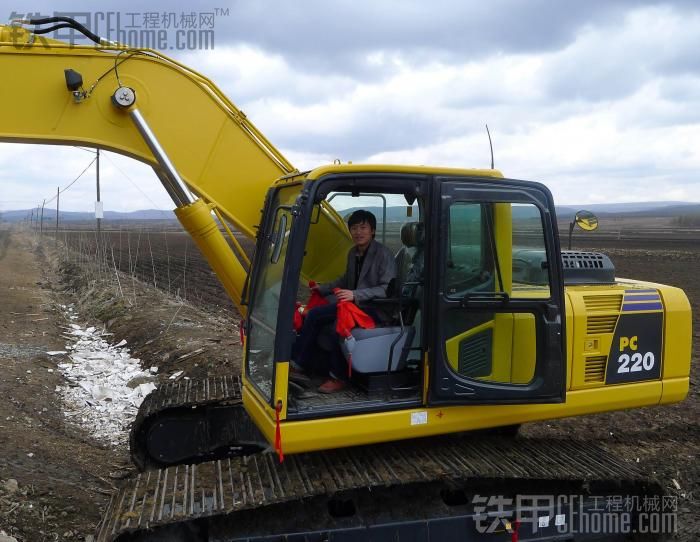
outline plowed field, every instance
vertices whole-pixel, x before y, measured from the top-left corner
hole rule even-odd
[[[61,326],[65,325],[56,303],[74,303],[85,322],[107,322],[116,342],[124,338],[147,366],[157,366],[164,377],[178,370],[193,377],[240,370],[240,348],[235,327],[237,316],[217,281],[185,233],[135,231],[107,232],[100,266],[95,266],[97,250],[94,235],[86,232],[61,233],[73,251],[59,247],[55,255],[53,240],[45,240],[43,249],[37,248],[35,236],[0,230],[0,458],[0,529],[22,541],[83,540],[94,528],[111,487],[129,470],[126,450],[107,450],[64,421],[54,390],[60,379],[54,362],[45,351],[62,349]],[[526,435],[594,441],[656,475],[670,494],[678,498],[678,532],[674,539],[698,540],[700,513],[700,427],[700,392],[697,367],[700,348],[700,329],[696,322],[693,328],[694,355],[689,398],[679,404],[531,424],[520,429]],[[666,243],[606,239],[604,243],[577,244],[575,248],[602,248],[614,261],[618,276],[676,285],[686,290],[695,314],[700,310],[700,245],[694,241]],[[180,361],[183,353],[204,352]]]

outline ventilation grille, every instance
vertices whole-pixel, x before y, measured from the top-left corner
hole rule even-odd
[[[623,298],[622,294],[618,294],[614,295],[606,295],[584,296],[584,302],[587,311],[598,312],[602,312],[602,311],[619,313],[622,303]]]
[[[459,355],[458,370],[461,375],[471,377],[481,377],[489,375],[492,371],[492,355],[491,351],[492,347],[492,330],[488,329],[476,335],[460,342],[459,347]]]
[[[605,267],[605,257],[603,254],[591,252],[583,252],[567,251],[562,253],[562,261],[564,269],[601,269]]]
[[[605,380],[606,358],[605,356],[598,356],[594,357],[587,357],[585,360],[585,365],[584,382],[589,383],[603,383]]]
[[[587,321],[587,334],[589,335],[607,333],[613,333],[617,322],[617,315],[611,315],[609,316],[588,316]]]
[[[587,317],[587,328],[586,330],[588,335],[610,333],[614,332],[623,299],[622,295],[618,294],[616,295],[608,295],[584,296],[584,302],[588,316]],[[595,314],[597,313],[609,313],[607,314]]]

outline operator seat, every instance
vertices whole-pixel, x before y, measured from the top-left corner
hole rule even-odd
[[[341,342],[341,347],[346,358],[352,357],[352,370],[361,373],[380,373],[401,371],[405,368],[408,355],[413,343],[415,332],[414,326],[404,324],[366,329],[356,328],[351,331],[353,340]],[[394,296],[416,300],[421,290],[423,265],[423,241],[424,237],[423,222],[411,222],[403,225],[401,229],[401,240],[403,245],[395,257],[397,276],[389,294]],[[401,317],[398,321],[411,323],[416,313],[416,303],[412,303],[405,308],[397,305],[397,314],[401,310]]]

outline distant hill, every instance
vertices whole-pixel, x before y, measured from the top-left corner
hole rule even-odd
[[[660,217],[676,217],[688,215],[695,215],[700,214],[700,204],[690,204],[675,205],[642,211],[637,211],[624,214],[626,216]]]
[[[105,211],[104,216],[104,220],[120,221],[141,220],[167,220],[171,219],[175,220],[175,214],[171,211],[165,211],[153,209],[147,209],[130,212]],[[59,221],[71,222],[88,221],[95,221],[95,216],[94,212],[83,212],[61,211],[59,214]],[[0,220],[11,222],[15,222],[23,220],[32,213],[32,209],[24,210],[0,211]],[[56,210],[45,208],[43,213],[44,221],[55,221],[56,217]]]
[[[697,211],[700,207],[700,203],[694,203],[674,201],[668,201],[664,202],[647,202],[625,203],[578,205],[556,206],[557,215],[561,217],[572,216],[578,211],[584,209],[592,212],[598,215],[616,215],[623,214],[626,216],[676,216]]]

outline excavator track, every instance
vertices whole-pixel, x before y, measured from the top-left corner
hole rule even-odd
[[[481,513],[471,504],[481,495],[511,498],[511,505],[502,508],[501,537],[493,540],[511,540],[506,528],[514,517],[513,499],[518,495],[580,496],[580,508],[561,511],[552,506],[537,514],[565,514],[557,527],[537,528],[537,522],[520,525],[520,540],[578,540],[574,536],[562,538],[562,532],[576,527],[577,515],[592,508],[591,496],[663,494],[660,487],[635,468],[589,443],[556,440],[486,437],[467,434],[293,455],[280,462],[273,452],[181,466],[141,473],[114,495],[97,533],[97,542],[160,540],[178,541],[349,540],[471,540]],[[444,533],[460,533],[458,538],[451,538]],[[605,540],[626,539],[608,535]]]
[[[132,460],[139,469],[158,468],[185,463],[193,463],[259,452],[267,448],[267,444],[257,428],[248,416],[242,405],[241,380],[239,376],[223,376],[166,383],[146,397],[132,426],[130,434],[130,445]]]

